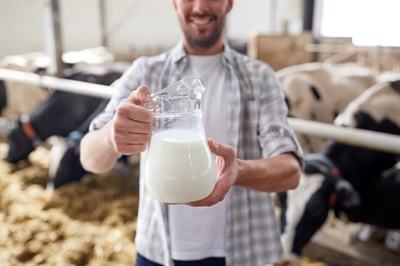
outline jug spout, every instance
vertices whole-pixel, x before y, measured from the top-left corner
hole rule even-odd
[[[202,81],[199,77],[193,76],[188,76],[169,86],[151,95],[152,100],[152,106],[153,112],[155,116],[172,115],[179,115],[192,113],[200,110],[200,102],[202,94],[206,91],[205,87]]]

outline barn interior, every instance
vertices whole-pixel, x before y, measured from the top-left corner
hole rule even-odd
[[[80,139],[88,131],[88,124],[111,97],[121,75],[138,57],[157,55],[173,47],[181,38],[181,31],[171,0],[147,1],[122,1],[106,0],[76,1],[58,0],[22,1],[0,0],[0,157],[0,265],[135,265],[135,246],[136,220],[139,201],[139,154],[125,157],[110,171],[105,174],[85,173],[76,157]],[[366,90],[400,80],[400,2],[393,0],[353,0],[237,1],[227,17],[224,34],[228,44],[238,52],[266,63],[275,71],[289,100],[299,97],[297,101],[293,100],[288,121],[296,133],[306,155],[321,152],[329,139],[369,150],[391,154],[396,162],[391,166],[398,189],[400,181],[400,135],[361,128],[351,129],[335,124],[335,118]],[[276,265],[302,265],[394,266],[400,263],[400,224],[383,227],[361,222],[354,222],[344,215],[335,216],[332,208],[323,224],[307,243],[297,259]],[[303,71],[317,69],[330,77],[327,92],[319,93],[327,99],[319,103],[311,102],[301,89]],[[47,123],[41,133],[23,129],[30,139],[27,143],[9,134],[31,118],[42,124],[54,113],[56,117]],[[391,105],[390,116],[400,129],[400,102],[394,101],[397,97],[387,98],[386,106]],[[75,160],[69,161],[68,170],[59,168],[60,157],[59,150],[71,152]],[[393,201],[391,205],[379,206],[383,211],[400,215],[398,202]],[[276,199],[277,220],[282,212],[281,203]],[[85,113],[73,114],[78,107],[86,108]],[[47,102],[50,98],[54,99],[54,108]],[[320,86],[324,81],[316,79],[315,83]],[[335,107],[327,112],[328,105]]]

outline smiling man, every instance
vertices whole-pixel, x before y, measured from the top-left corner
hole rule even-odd
[[[279,261],[282,254],[278,225],[270,192],[284,191],[295,188],[298,184],[303,160],[303,154],[291,128],[287,124],[287,109],[282,91],[272,70],[268,65],[233,51],[225,42],[223,32],[226,16],[232,10],[233,0],[174,0],[173,5],[178,17],[183,34],[182,40],[172,49],[155,57],[141,57],[136,59],[120,80],[116,92],[103,112],[92,121],[90,131],[81,141],[81,162],[86,170],[99,173],[112,169],[121,154],[141,153],[140,194],[138,221],[135,242],[137,249],[137,266],[182,265],[231,266],[258,266]],[[151,101],[149,94],[167,86],[186,76],[200,76],[207,89],[202,98],[201,105],[204,127],[210,149],[216,156],[218,175],[214,190],[206,199],[179,205],[162,205],[150,196],[144,184],[144,167],[153,124],[152,113],[142,106]]]
[[[202,1],[205,2],[209,2],[206,5],[200,1],[180,1],[178,0],[173,2],[184,36],[183,41],[188,54],[199,55],[208,55],[218,53],[222,51],[223,43],[222,33],[224,28],[226,15],[232,8],[233,1]]]

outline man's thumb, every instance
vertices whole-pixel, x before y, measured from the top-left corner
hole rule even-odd
[[[151,102],[150,92],[149,88],[145,85],[140,85],[135,91],[131,92],[130,96],[129,97],[133,102],[134,104],[139,105],[140,105]]]

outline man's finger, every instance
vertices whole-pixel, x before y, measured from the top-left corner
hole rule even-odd
[[[210,138],[206,141],[208,141],[208,144],[212,153],[216,155],[224,158],[225,160],[234,158],[235,156],[235,150],[230,146],[226,146],[219,144],[215,142],[211,139]]]
[[[207,141],[210,149],[212,153],[216,154],[218,151],[218,145],[213,139],[209,138],[208,137]]]
[[[131,93],[129,97],[135,105],[142,105],[146,103],[150,103],[151,101],[150,92],[149,88],[145,85],[141,85],[141,86]]]

